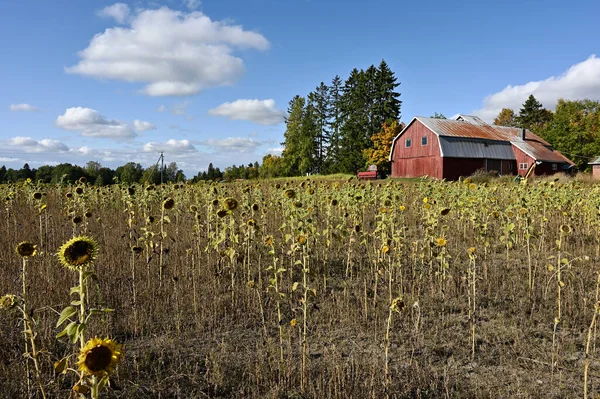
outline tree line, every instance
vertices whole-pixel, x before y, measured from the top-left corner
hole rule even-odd
[[[29,179],[34,182],[53,184],[71,184],[83,177],[91,184],[101,186],[117,183],[129,184],[136,183],[144,183],[155,184],[164,183],[185,181],[186,177],[182,170],[178,167],[175,161],[161,167],[156,165],[144,169],[139,163],[130,162],[118,167],[114,170],[94,161],[90,161],[83,167],[66,163],[59,164],[55,166],[45,165],[32,169],[26,162],[21,169],[6,168],[5,164],[0,169],[0,184],[5,183],[23,181]],[[213,181],[223,179],[224,173],[210,163],[207,170],[198,173],[192,180],[195,182],[204,180]]]
[[[345,81],[337,74],[328,85],[322,82],[306,96],[295,95],[289,103],[282,153],[281,157],[270,155],[263,159],[264,175],[269,177],[282,176],[295,176],[310,173],[326,174],[337,173],[354,173],[364,168],[369,162],[367,150],[374,148],[372,136],[381,131],[384,124],[399,123],[401,107],[400,93],[396,91],[399,84],[394,73],[383,59],[378,67],[372,65],[365,69],[353,69]]]
[[[496,125],[526,128],[551,143],[554,149],[559,151],[572,160],[580,170],[585,169],[587,163],[600,155],[600,102],[587,99],[574,101],[570,100],[559,99],[555,111],[548,110],[531,94],[520,109],[518,115],[513,109],[503,108],[493,122]]]

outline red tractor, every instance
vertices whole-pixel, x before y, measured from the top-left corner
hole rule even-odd
[[[379,170],[378,169],[377,165],[370,165],[368,169],[368,171],[363,172],[359,172],[357,176],[358,179],[371,179],[369,180],[381,179],[385,178],[385,174],[383,171]]]

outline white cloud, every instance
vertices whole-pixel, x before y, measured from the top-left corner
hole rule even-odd
[[[262,143],[258,142],[251,138],[237,137],[230,137],[223,139],[209,139],[201,142],[200,144],[204,146],[212,147],[218,151],[231,152],[239,152],[243,153],[252,151]]]
[[[9,108],[11,112],[38,112],[41,110],[40,109],[32,105],[24,103],[20,104],[11,104]]]
[[[134,120],[133,127],[135,131],[140,132],[146,131],[149,130],[155,130],[156,126],[150,122],[138,120],[136,120],[138,119]]]
[[[201,2],[200,0],[184,0],[185,4],[188,9],[193,10],[197,9],[200,6]]]
[[[276,155],[280,157],[284,149],[284,147],[279,147],[275,148],[270,148],[265,152],[268,154]]]
[[[237,49],[251,49],[266,50],[269,46],[267,39],[259,33],[245,30],[240,25],[232,25],[230,21],[212,21],[209,17],[198,11],[187,13],[163,7],[158,9],[139,9],[128,21],[130,27],[114,27],[94,36],[88,47],[78,53],[81,59],[77,65],[67,68],[66,72],[101,78],[114,79],[132,82],[141,82],[147,84],[141,92],[153,96],[184,95],[195,94],[206,88],[234,84],[245,71],[242,59],[231,54]]]
[[[501,91],[484,98],[484,107],[472,113],[487,121],[492,121],[503,108],[511,108],[517,113],[531,93],[547,108],[553,110],[560,98],[571,100],[585,99],[600,100],[600,59],[593,55],[586,60],[572,66],[564,73],[558,77],[554,76],[540,81],[534,81],[521,85],[514,86],[510,85]]]
[[[9,148],[17,151],[29,153],[46,152],[68,152],[69,148],[63,143],[57,140],[51,139],[46,139],[38,140],[28,137],[17,136],[7,140],[6,144]]]
[[[57,117],[56,121],[56,125],[66,130],[79,132],[82,136],[102,138],[126,139],[136,137],[138,132],[157,129],[155,125],[147,121],[135,120],[132,125],[117,120],[109,119],[97,111],[93,109],[81,107],[73,107],[67,109],[64,114]]]
[[[166,109],[167,108],[163,105],[161,105],[157,108],[157,112],[164,112]]]
[[[67,109],[63,115],[58,116],[56,122],[57,126],[67,130],[79,132],[82,136],[123,139],[135,137],[137,135],[133,129],[127,124],[116,120],[109,119],[99,113],[95,110],[89,108],[77,107],[73,107]]]
[[[218,106],[208,111],[210,115],[226,117],[233,120],[246,120],[255,122],[264,125],[274,125],[284,122],[285,111],[275,109],[275,101],[272,99],[263,100],[253,99],[240,99],[233,102],[227,102]]]
[[[113,18],[117,23],[122,24],[124,23],[129,15],[130,11],[128,5],[123,3],[117,3],[106,7],[98,12],[98,15],[102,17]]]
[[[143,147],[143,152],[162,152],[179,154],[180,153],[184,153],[197,152],[196,148],[187,140],[179,140],[171,139],[166,142],[161,143],[159,142],[152,142],[146,143]]]
[[[0,162],[14,162],[21,161],[21,159],[17,158],[1,157],[0,158]]]

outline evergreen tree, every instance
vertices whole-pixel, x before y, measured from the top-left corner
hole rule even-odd
[[[437,119],[445,119],[443,120],[447,119],[445,115],[441,113],[434,112],[434,115],[430,116],[430,118]]]
[[[2,165],[2,167],[0,167],[0,183],[4,183],[5,181],[7,170],[5,165]]]
[[[391,123],[400,119],[401,115],[401,106],[402,102],[399,100],[400,94],[396,90],[400,83],[398,83],[394,73],[383,59],[376,71],[375,82],[375,88],[377,96],[375,100],[374,114],[375,125],[373,134],[380,130],[384,122]]]
[[[355,173],[364,166],[363,154],[363,150],[369,147],[370,143],[370,137],[371,119],[369,113],[371,106],[371,102],[369,96],[369,87],[366,81],[366,76],[364,71],[355,68],[351,72],[343,87],[342,106],[342,110],[343,124],[340,130],[340,150],[337,161],[337,171],[347,173]]]
[[[340,131],[343,124],[342,101],[342,97],[343,83],[341,78],[337,74],[332,80],[330,87],[329,85],[328,102],[329,111],[328,132],[328,138],[329,144],[326,153],[324,169],[325,169],[326,173],[335,173],[337,162],[340,152]]]
[[[286,130],[284,134],[284,141],[282,144],[284,148],[282,155],[286,176],[296,176],[310,171],[312,164],[312,160],[314,153],[314,142],[313,127],[309,126],[314,117],[312,110],[310,111],[311,115],[305,116],[305,98],[297,95],[289,102],[288,115],[286,119]]]
[[[544,108],[542,104],[531,94],[520,110],[519,115],[515,118],[520,127],[525,128],[535,133],[541,131],[546,123],[550,122],[552,119],[552,112]]]
[[[315,135],[315,142],[314,171],[318,173],[322,172],[325,160],[325,156],[328,144],[330,140],[329,124],[330,112],[329,88],[322,81],[319,86],[316,87],[315,91],[310,93],[307,97],[308,101],[308,106],[311,107],[314,114],[314,121],[316,126]]]

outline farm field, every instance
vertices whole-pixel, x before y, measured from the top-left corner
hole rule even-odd
[[[464,398],[509,397],[538,398],[595,397],[600,391],[597,329],[600,295],[600,186],[575,181],[491,182],[384,181],[366,184],[355,179],[313,180],[304,178],[295,180],[96,188],[84,182],[67,187],[26,184],[0,186],[0,294],[23,296],[22,269],[26,261],[26,302],[38,355],[23,357],[33,349],[25,338],[19,309],[0,309],[0,398],[42,397],[40,383],[48,397],[68,397],[79,376],[74,372],[56,373],[53,364],[70,355],[68,367],[76,369],[80,343],[94,337],[110,338],[123,346],[121,359],[100,398]],[[113,310],[92,315],[74,344],[66,336],[55,338],[68,323],[56,327],[60,312],[78,295],[69,295],[71,287],[85,286],[84,308]],[[66,242],[82,235],[97,243],[97,255],[82,285],[77,267],[66,268],[57,254]],[[25,240],[37,245],[35,256],[21,258],[14,249]],[[33,357],[38,361],[40,381],[36,380]]]

